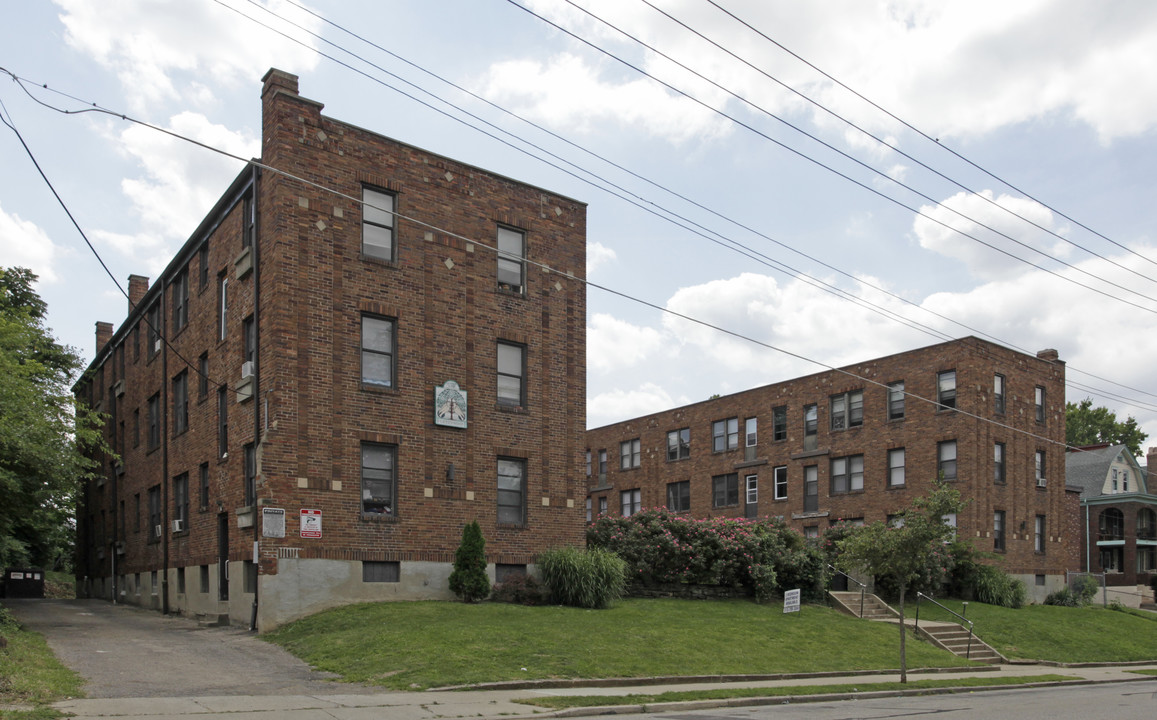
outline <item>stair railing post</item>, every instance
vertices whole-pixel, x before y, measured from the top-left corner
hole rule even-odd
[[[919,617],[920,603],[919,603],[922,593],[918,591],[917,594],[916,609],[916,613],[914,627],[914,632],[918,638],[918,631]]]
[[[865,590],[865,589],[862,585],[861,588],[860,611],[860,618],[863,619],[864,615]]]

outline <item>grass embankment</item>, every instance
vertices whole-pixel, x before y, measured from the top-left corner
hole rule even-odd
[[[678,691],[618,696],[548,696],[514,700],[518,703],[554,709],[607,706],[636,705],[650,705],[660,703],[723,699],[800,696],[824,694],[837,694],[908,690],[925,690],[945,688],[966,688],[1017,685],[1028,683],[1060,682],[1074,679],[1070,676],[1052,674],[1015,677],[1001,676],[949,679],[938,678],[914,680],[904,684],[896,682],[878,683],[848,683],[828,685],[809,685],[785,687],[764,687],[730,688],[695,691]]]
[[[1095,605],[1081,608],[1040,605],[1032,605],[1014,610],[970,601],[966,616],[975,623],[976,635],[1009,659],[1027,659],[1068,663],[1150,661],[1157,660],[1157,615],[1140,611],[1118,611]],[[920,603],[920,619],[955,621],[948,614],[931,604]],[[957,613],[962,612],[962,602],[953,600],[939,600]],[[913,608],[907,614],[915,615]]]
[[[311,616],[265,636],[320,669],[339,674],[344,680],[371,683],[397,689],[419,689],[451,685],[525,679],[634,677],[788,673],[898,668],[898,631],[894,625],[861,621],[823,607],[805,606],[801,613],[783,614],[781,606],[740,601],[634,600],[622,600],[607,610],[586,610],[564,607],[529,607],[492,603],[470,605],[440,602],[386,603],[347,606]],[[961,667],[969,663],[922,642],[908,643],[908,667]]]
[[[79,675],[63,666],[56,658],[40,634],[23,630],[0,605],[0,636],[6,641],[0,651],[0,706],[28,706],[31,710],[0,710],[0,718],[7,720],[35,720],[63,717],[60,713],[45,706],[52,702],[70,697],[80,697],[83,682]]]

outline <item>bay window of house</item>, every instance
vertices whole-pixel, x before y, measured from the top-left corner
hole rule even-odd
[[[903,419],[905,415],[905,394],[904,390],[905,386],[903,381],[898,381],[889,384],[887,387],[888,411],[888,420],[896,420]]]
[[[525,525],[526,471],[526,463],[525,459],[498,457],[497,462],[497,520],[499,524],[514,525]],[[600,509],[605,512],[605,507]]]
[[[773,484],[774,482],[773,496],[775,500],[786,500],[788,497],[788,470],[786,466],[778,466],[773,469]]]
[[[888,450],[888,487],[899,487],[904,486],[906,482],[905,473],[905,448],[897,448]]]
[[[993,539],[995,552],[1004,552],[1006,547],[1005,542],[1005,525],[1006,513],[1002,510],[995,510],[993,518]]]
[[[994,482],[997,484],[1004,484],[1006,481],[1005,443],[997,441],[994,445]]]
[[[1005,377],[1001,374],[994,374],[993,394],[994,404],[994,412],[998,414],[1004,414],[1005,410]]]
[[[368,187],[362,187],[362,256],[389,261],[394,261],[395,195]]]
[[[256,505],[256,477],[257,473],[256,450],[254,443],[249,443],[243,446],[244,464],[244,505],[251,507]]]
[[[1040,554],[1044,554],[1046,549],[1045,540],[1045,521],[1046,519],[1044,515],[1036,515],[1034,526],[1034,552]]]
[[[955,440],[947,441],[939,442],[937,447],[938,457],[938,474],[941,479],[948,481],[957,480],[957,444]]]
[[[620,443],[620,469],[625,470],[640,467],[641,461],[641,443],[639,437],[631,440],[625,441]]]
[[[621,505],[621,516],[628,517],[640,511],[641,507],[641,489],[633,489],[621,491],[620,495]]]
[[[391,517],[396,516],[396,447],[392,445],[365,442],[361,443],[361,512],[364,517],[380,516]]]
[[[739,500],[738,477],[737,472],[713,477],[712,481],[713,497],[713,507],[717,508],[738,505]]]
[[[181,473],[173,479],[174,514],[173,519],[176,521],[173,528],[175,532],[188,529],[188,522],[189,518],[188,509],[189,504],[188,487],[188,473]]]
[[[738,418],[735,417],[713,422],[712,428],[713,446],[713,452],[723,452],[729,450],[735,450],[738,446]]]
[[[521,231],[500,225],[497,230],[497,282],[500,289],[520,294],[524,293],[525,275],[525,234]]]
[[[773,409],[773,440],[780,441],[787,439],[787,406],[778,406]]]
[[[1035,453],[1035,471],[1036,483],[1038,487],[1045,487],[1047,482],[1046,477],[1046,451],[1038,449]]]
[[[955,370],[951,370],[938,373],[938,410],[956,409],[956,374]]]
[[[804,467],[804,484],[805,488],[804,501],[804,512],[814,512],[818,511],[818,466],[812,466]]]
[[[686,480],[667,484],[667,508],[672,511],[681,512],[690,510],[690,488],[689,481]]]
[[[393,320],[369,315],[362,315],[361,349],[362,383],[378,387],[393,387],[395,383],[395,350],[394,343],[395,325]]]
[[[188,324],[189,310],[189,295],[188,272],[186,267],[178,273],[172,282],[172,313],[173,331],[178,332]]]
[[[223,458],[227,457],[228,449],[228,391],[227,386],[222,386],[218,388],[217,401],[217,428],[218,450],[218,457]]]
[[[842,430],[847,428],[861,426],[863,422],[863,391],[853,391],[832,396],[830,399],[831,403],[830,422],[832,430]]]
[[[150,397],[147,404],[148,414],[148,439],[147,448],[150,452],[160,446],[161,418],[161,412],[160,397],[159,393]]]
[[[188,430],[188,375],[187,370],[178,374],[172,381],[173,405],[173,437],[179,436]]]
[[[830,465],[830,494],[840,494],[863,491],[863,455],[850,456],[832,459]]]
[[[690,432],[689,428],[680,428],[682,429],[668,431],[667,436],[667,461],[675,461],[689,458],[690,454],[689,444],[690,440]]]
[[[1034,391],[1035,413],[1036,422],[1041,423],[1045,423],[1045,388],[1041,386],[1036,386]]]
[[[497,346],[497,401],[499,405],[514,407],[520,407],[525,405],[525,348],[521,345],[498,341]]]

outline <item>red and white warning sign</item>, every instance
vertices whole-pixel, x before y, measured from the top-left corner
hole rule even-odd
[[[320,510],[308,509],[300,509],[300,536],[303,538],[322,538],[322,513]]]

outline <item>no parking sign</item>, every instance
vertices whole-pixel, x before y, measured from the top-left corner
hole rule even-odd
[[[308,509],[300,509],[300,536],[303,538],[322,538],[322,513],[320,510]]]

